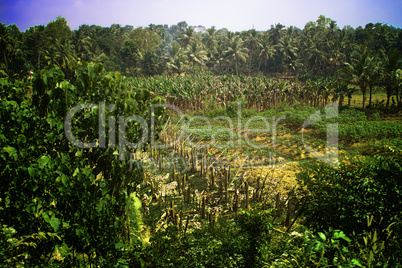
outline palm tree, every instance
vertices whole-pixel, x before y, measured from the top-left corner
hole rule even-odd
[[[346,82],[342,79],[337,79],[334,84],[334,94],[335,94],[338,99],[339,97],[338,105],[339,107],[343,106],[343,103],[345,95],[348,95],[349,92],[348,83]]]
[[[217,51],[216,29],[214,26],[208,29],[207,29],[203,36],[202,41],[206,49],[207,55],[207,56],[209,59],[209,61],[205,64],[209,67],[211,67],[215,66],[216,62],[216,59],[215,61],[214,57]]]
[[[366,90],[369,84],[369,78],[372,67],[372,63],[373,59],[369,54],[367,47],[361,47],[360,50],[355,53],[352,64],[344,63],[344,67],[340,71],[346,81],[350,84],[356,85],[356,86],[360,87],[363,97],[363,110],[365,107],[365,96]]]
[[[8,69],[8,60],[7,55],[13,50],[11,36],[9,32],[7,27],[5,27],[5,24],[0,23],[0,49],[2,53],[3,60],[5,64],[6,69]]]
[[[398,69],[395,73],[397,80],[397,92],[396,96],[397,94],[398,107],[401,107],[402,105],[402,100],[400,94],[400,89],[402,86],[402,70],[400,69]]]
[[[374,86],[380,85],[381,75],[381,66],[378,57],[374,56],[373,59],[372,63],[372,67],[369,73],[368,81],[369,93],[369,108],[372,104],[372,94]]]
[[[391,42],[391,47],[398,49],[401,51],[402,51],[402,31],[399,31],[395,36]]]
[[[293,41],[290,37],[286,36],[284,38],[280,40],[278,45],[277,46],[280,58],[282,59],[282,64],[285,64],[286,68],[290,69],[295,70],[297,65],[296,60],[298,48],[295,45]]]
[[[330,52],[330,57],[329,62],[332,66],[336,67],[336,66],[340,65],[341,61],[345,61],[345,53],[347,49],[351,47],[349,37],[347,32],[343,30],[339,30],[335,36],[332,40],[332,42],[328,43],[328,48]]]
[[[254,29],[253,29],[249,31],[247,36],[246,37],[246,42],[245,42],[248,49],[249,55],[249,74],[251,73],[252,61],[254,59],[255,53],[257,50],[259,42],[259,37],[257,31]]]
[[[59,65],[64,72],[65,73],[72,72],[77,61],[74,49],[74,46],[69,39],[63,39],[59,44],[59,56],[58,61]]]
[[[74,32],[74,44],[77,54],[77,55],[81,60],[90,61],[92,57],[91,52],[90,50],[92,41],[90,36],[89,35],[85,35],[84,30],[80,30],[81,28],[80,29]]]
[[[381,49],[382,69],[382,80],[386,90],[387,96],[386,108],[388,108],[391,95],[397,92],[398,86],[397,71],[401,66],[401,54],[398,49],[393,48],[387,51]]]
[[[328,63],[328,57],[324,50],[321,46],[321,43],[317,40],[311,40],[311,41],[308,46],[307,44],[306,50],[307,58],[308,62],[314,71],[315,70],[320,70],[322,71]]]
[[[178,73],[179,75],[185,71],[186,65],[186,59],[184,55],[183,50],[179,44],[178,42],[174,41],[168,48],[165,57],[168,62],[167,63],[168,68],[174,72]]]
[[[236,75],[238,75],[238,63],[241,62],[246,62],[248,56],[247,52],[249,51],[243,46],[243,41],[239,36],[235,36],[230,42],[225,52],[225,57],[230,61],[228,62],[234,63],[235,67]]]
[[[217,44],[216,47],[216,51],[213,55],[213,60],[216,64],[217,67],[221,67],[225,61],[225,52],[226,50],[224,44]]]
[[[193,41],[188,48],[186,52],[190,62],[192,62],[192,63],[194,67],[194,64],[202,65],[208,59],[206,51],[201,48],[199,44],[195,41]]]
[[[194,29],[193,27],[189,27],[184,30],[186,31],[183,31],[178,39],[178,41],[182,48],[187,48],[188,45],[193,41],[194,37]]]
[[[183,55],[179,55],[167,64],[168,68],[172,70],[175,73],[179,74],[179,75],[185,72],[186,65],[185,64],[185,59]]]
[[[270,39],[273,45],[277,45],[282,36],[283,28],[284,30],[285,26],[279,23],[277,24],[274,25],[276,26],[271,25],[270,34]]]
[[[214,26],[206,30],[206,33],[205,33],[203,38],[202,41],[211,54],[212,54],[215,52],[216,48],[216,29]]]
[[[258,70],[260,70],[261,63],[264,61],[265,71],[266,71],[267,62],[274,56],[275,52],[275,50],[272,44],[269,39],[269,35],[267,33],[258,44],[259,52],[258,56],[260,60],[259,63]]]

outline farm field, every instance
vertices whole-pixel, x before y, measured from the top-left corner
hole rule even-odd
[[[178,228],[180,236],[185,237],[189,229],[202,229],[203,224],[220,231],[227,223],[220,225],[219,218],[235,218],[246,210],[274,210],[270,223],[276,226],[272,239],[283,239],[300,228],[298,220],[300,209],[295,192],[300,182],[299,174],[318,159],[317,155],[336,154],[336,159],[341,166],[362,163],[379,156],[388,157],[402,155],[400,138],[402,124],[392,116],[380,115],[379,111],[367,114],[359,108],[346,106],[342,107],[330,107],[338,112],[336,120],[326,119],[303,129],[303,124],[317,112],[324,112],[323,108],[297,103],[290,105],[284,103],[260,112],[256,107],[246,108],[247,104],[239,102],[221,106],[215,105],[194,110],[179,116],[176,110],[170,113],[169,120],[160,135],[160,144],[173,144],[167,148],[134,155],[135,159],[148,159],[146,165],[149,169],[145,180],[139,187],[138,196],[143,198],[145,209],[148,215],[146,220],[150,229],[165,230],[171,223]],[[327,133],[334,130],[325,126],[336,121],[338,147],[327,149]],[[377,93],[373,99],[377,100],[385,96]],[[209,103],[207,94],[200,103]],[[179,106],[181,102],[177,99],[172,101]]]

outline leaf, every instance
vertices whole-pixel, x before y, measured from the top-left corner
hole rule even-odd
[[[80,236],[84,235],[84,230],[80,228],[76,229],[76,235],[80,237]]]
[[[320,232],[318,232],[318,234],[323,241],[326,241],[326,237],[324,233]]]
[[[70,92],[74,91],[75,88],[74,85],[73,85],[67,81],[63,80],[65,81],[60,82],[59,87],[60,85],[60,89],[61,87],[63,91],[65,92],[72,91]]]
[[[46,156],[43,156],[38,160],[39,166],[42,170],[49,161],[50,161],[50,157]]]
[[[18,156],[17,151],[14,147],[6,146],[8,147],[4,147],[3,146],[2,151],[8,153],[9,157],[13,157],[15,162],[16,160],[17,162]]]
[[[34,178],[36,174],[36,171],[34,167],[30,166],[29,168],[28,166],[28,172],[30,176]]]
[[[345,233],[342,231],[340,231],[338,235],[339,235],[339,238],[341,238],[348,242],[351,242],[351,239],[347,237]]]
[[[67,186],[68,180],[68,176],[64,174],[61,176],[61,177],[63,185]]]
[[[120,81],[122,77],[120,73],[121,72],[116,71],[114,72],[115,78],[117,81]]]
[[[50,223],[49,215],[47,213],[43,213],[42,216],[45,221],[45,222]]]
[[[145,89],[140,89],[139,91],[139,95],[136,95],[136,97],[138,96],[140,101],[145,101],[149,99],[150,95],[150,94],[149,90]]]
[[[103,70],[104,68],[102,64],[100,63],[98,63],[94,65],[95,72],[96,71],[99,75]]]
[[[57,232],[59,228],[60,224],[61,223],[59,219],[55,217],[52,217],[49,222],[55,232]]]
[[[78,167],[77,167],[74,172],[73,175],[74,178],[78,173],[79,175],[79,171],[80,172]]]
[[[36,208],[35,203],[30,203],[26,208],[25,210],[29,213],[32,213],[36,211]]]
[[[92,170],[90,168],[86,167],[85,166],[82,170],[82,173],[87,177],[88,177],[92,174]]]
[[[363,267],[358,260],[354,259],[352,259],[351,262],[352,264],[359,267]]]
[[[95,79],[96,75],[94,67],[94,65],[95,64],[92,63],[88,64],[87,69],[88,67],[88,75],[90,80],[91,80]]]
[[[123,248],[124,246],[125,245],[121,242],[119,242],[115,244],[115,248],[118,250]]]

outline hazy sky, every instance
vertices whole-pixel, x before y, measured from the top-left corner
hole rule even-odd
[[[336,21],[341,28],[346,25],[350,25],[355,28],[360,25],[364,26],[370,22],[380,22],[402,28],[402,0],[374,0],[277,0],[249,0],[245,1],[231,0],[205,0],[201,1],[179,0],[149,0],[143,1],[131,0],[0,0],[0,23],[15,24],[23,31],[32,26],[40,24],[45,25],[59,16],[64,16],[73,30],[82,24],[109,26],[115,23],[122,25],[145,26],[152,24],[165,24],[172,25],[184,20],[191,26],[203,25],[207,27],[227,28],[233,31],[247,30],[253,28],[260,30],[268,30],[272,24],[280,23],[286,26],[296,26],[302,29],[308,21],[316,21],[319,15],[322,14]]]

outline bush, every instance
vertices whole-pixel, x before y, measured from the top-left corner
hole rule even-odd
[[[342,165],[337,169],[318,163],[310,164],[305,171],[298,174],[298,182],[300,186],[298,193],[305,218],[305,224],[317,232],[323,232],[332,229],[336,229],[344,231],[346,235],[357,239],[377,230],[378,239],[386,242],[382,253],[382,263],[394,262],[401,262],[402,250],[401,251],[402,239],[402,185],[400,181],[400,174],[402,174],[402,160],[398,158],[387,158],[378,156],[367,160],[353,160],[351,165]],[[369,227],[366,220],[372,216],[376,220]],[[392,232],[390,238],[386,231],[392,223]]]
[[[76,67],[75,76],[72,83],[65,80],[63,72],[57,67],[50,65],[35,76],[32,89],[32,98],[24,96],[22,88],[12,86],[0,87],[0,95],[3,99],[0,108],[0,119],[2,123],[0,130],[0,168],[2,179],[0,186],[0,255],[0,262],[14,267],[21,264],[31,267],[43,267],[50,264],[55,265],[76,266],[82,260],[88,258],[90,263],[108,266],[125,262],[121,259],[127,254],[124,245],[128,240],[121,238],[128,233],[126,207],[130,193],[142,179],[142,169],[138,167],[130,169],[128,161],[120,161],[118,157],[119,151],[114,148],[93,148],[86,150],[73,145],[65,135],[73,133],[84,142],[91,142],[101,135],[99,128],[98,109],[83,109],[75,115],[68,130],[65,123],[66,111],[78,103],[97,103],[101,101],[113,102],[116,106],[113,116],[137,114],[149,119],[149,110],[143,108],[149,106],[151,99],[146,90],[134,90],[129,97],[120,73],[106,73],[101,64],[83,63]],[[126,130],[128,139],[135,141],[139,137],[140,129],[131,128]],[[61,247],[65,253],[59,258],[53,258]],[[157,116],[162,114],[156,111]]]
[[[214,228],[204,224],[201,229],[190,228],[184,235],[177,227],[170,225],[167,229],[157,232],[150,240],[151,244],[143,252],[142,257],[145,263],[145,267],[245,267],[244,257],[241,253],[242,245],[245,241],[243,236],[239,235],[238,229],[234,222],[221,218]]]
[[[309,231],[287,233],[283,235],[282,241],[285,242],[283,246],[283,254],[279,255],[273,262],[265,262],[267,267],[362,267],[361,263],[356,259],[353,252],[349,251],[351,247],[351,239],[346,236],[343,231],[335,230],[326,232],[319,232],[315,234]]]

